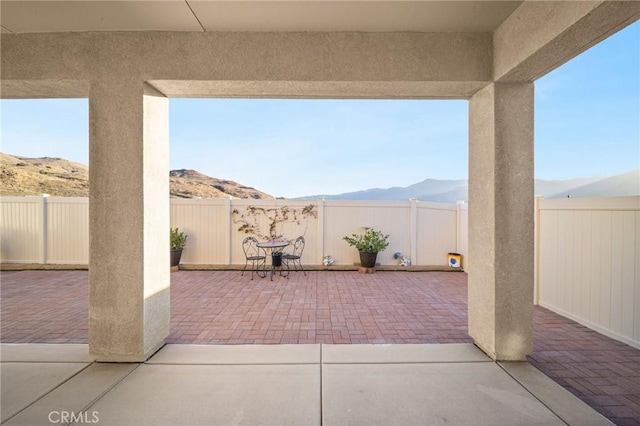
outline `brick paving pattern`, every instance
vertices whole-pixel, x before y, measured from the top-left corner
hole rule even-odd
[[[0,275],[0,341],[4,343],[88,343],[88,271],[3,271]]]
[[[529,361],[548,376],[618,425],[640,425],[640,350],[609,338],[539,306],[534,311],[534,354],[529,357]]]
[[[429,275],[403,272],[389,272],[367,275],[350,272],[308,272],[306,277],[300,273],[291,273],[289,279],[278,277],[272,282],[267,279],[251,281],[234,271],[212,273],[207,271],[178,272],[172,276],[172,296],[171,334],[166,342],[173,343],[222,344],[335,343],[442,343],[472,342],[467,334],[466,275],[461,273],[434,273]]]
[[[370,276],[351,272],[309,272],[307,277],[294,272],[289,279],[277,277],[273,281],[241,277],[239,271],[182,271],[171,275],[171,332],[167,343],[221,344],[334,343],[439,343],[472,342],[467,333],[467,276],[463,273],[435,272],[379,272]],[[640,351],[602,335],[540,307],[534,307],[535,352],[529,359],[532,364],[618,425],[640,425]],[[86,271],[11,271],[0,274],[0,341],[6,342],[87,343],[88,292]]]

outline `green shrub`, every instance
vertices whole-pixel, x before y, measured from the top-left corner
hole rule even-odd
[[[171,246],[171,250],[178,250],[183,249],[186,243],[187,236],[184,232],[180,232],[178,228],[171,228],[170,237]]]
[[[362,235],[353,234],[349,236],[342,237],[350,246],[354,246],[358,251],[371,253],[382,251],[388,247],[389,243],[388,241],[389,235],[385,235],[380,231],[374,230],[373,228],[369,228]]]

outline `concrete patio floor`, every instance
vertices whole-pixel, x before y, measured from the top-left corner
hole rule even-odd
[[[2,344],[2,424],[19,425],[96,423],[102,425],[335,425],[607,425],[609,421],[527,363],[494,363],[472,344],[426,345],[331,345],[321,344],[208,346],[192,345],[167,345],[144,364],[104,364],[92,362],[85,345]]]
[[[364,275],[353,272],[312,272],[307,276],[293,273],[290,279],[251,280],[237,271],[187,271],[172,274],[172,325],[168,343],[210,344],[223,345],[257,344],[286,343],[324,344],[329,343],[405,344],[410,343],[472,343],[467,333],[466,292],[466,274],[443,272],[388,272]],[[534,307],[535,352],[528,360],[546,375],[617,424],[624,425],[640,425],[640,351],[604,336],[542,308]],[[1,339],[5,343],[87,343],[87,271],[16,271],[2,273],[2,310]]]

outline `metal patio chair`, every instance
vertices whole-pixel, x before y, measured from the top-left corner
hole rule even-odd
[[[305,240],[303,236],[299,236],[293,243],[293,253],[283,253],[282,258],[286,265],[288,270],[290,270],[290,264],[293,265],[293,270],[295,271],[299,270],[303,272],[306,277],[306,273],[301,263],[301,258],[304,250],[305,244]]]
[[[254,272],[263,279],[266,275],[265,264],[266,266],[266,254],[261,254],[261,249],[257,246],[258,242],[255,237],[247,237],[243,240],[242,245],[245,256],[245,265],[241,275],[242,277],[250,261],[251,263],[251,279],[252,281]]]

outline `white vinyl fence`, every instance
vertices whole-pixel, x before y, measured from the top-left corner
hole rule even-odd
[[[246,235],[256,235],[263,241],[273,234],[292,240],[301,235],[307,240],[302,262],[309,265],[321,265],[324,256],[331,255],[338,265],[350,265],[359,261],[357,251],[342,240],[343,236],[362,232],[364,227],[373,227],[391,236],[389,248],[378,255],[378,262],[386,266],[399,263],[392,255],[397,251],[411,259],[413,265],[446,266],[448,252],[457,252],[466,255],[466,204],[454,205],[420,202],[414,200],[399,202],[367,201],[313,201],[222,199],[171,199],[171,227],[178,227],[189,236],[181,263],[195,265],[244,265],[244,256],[241,243]],[[64,264],[88,265],[88,230],[88,198],[41,197],[1,197],[0,202],[1,262],[6,263]]]
[[[537,216],[539,235],[537,254],[538,297],[537,303],[597,331],[636,347],[640,349],[640,197],[621,197],[617,198],[569,199],[539,199]]]
[[[301,235],[305,237],[306,244],[301,263],[311,265],[321,265],[324,256],[329,255],[336,261],[335,265],[350,265],[359,261],[357,251],[342,240],[343,236],[361,232],[366,227],[372,227],[390,235],[390,244],[387,250],[379,254],[378,261],[385,266],[399,263],[392,255],[397,251],[410,258],[415,265],[446,265],[448,252],[457,252],[462,245],[458,237],[467,236],[458,231],[458,215],[466,213],[465,209],[452,205],[411,201],[402,202],[317,200],[313,201],[224,199],[193,200],[171,199],[171,226],[180,228],[188,234],[188,245],[183,253],[182,264],[196,264],[236,265],[245,263],[241,243],[245,236],[257,234],[260,241],[269,238],[271,227],[276,235],[292,240]],[[288,216],[286,220],[272,220],[277,214],[281,218],[285,210]],[[252,225],[254,233],[246,233],[240,228]],[[306,207],[309,214],[303,214]]]
[[[2,209],[0,210],[1,232],[0,236],[1,258],[3,262],[32,263],[44,263],[45,253],[43,238],[45,231],[45,222],[46,206],[44,198],[28,197],[2,197]]]

